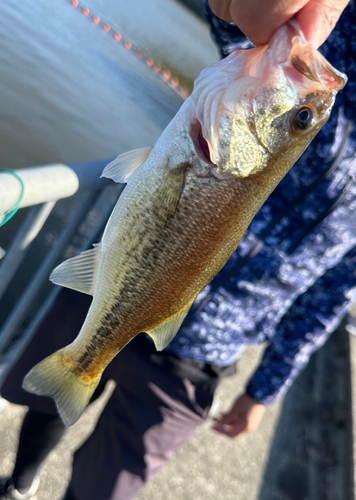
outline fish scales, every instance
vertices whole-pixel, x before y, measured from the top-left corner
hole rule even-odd
[[[183,192],[177,209],[169,220],[158,196],[154,196],[151,204],[141,208],[146,218],[137,216],[129,221],[137,232],[135,240],[128,237],[132,230],[123,232],[124,241],[118,243],[128,247],[128,252],[123,255],[122,268],[128,270],[116,276],[116,298],[110,310],[104,315],[98,328],[94,330],[89,344],[85,341],[83,349],[75,344],[72,354],[75,364],[85,377],[94,378],[128,342],[135,333],[152,329],[164,319],[177,313],[177,304],[182,304],[180,310],[196,298],[198,290],[204,287],[221,268],[234,250],[246,229],[250,219],[249,214],[260,206],[260,198],[265,199],[274,186],[271,182],[268,168],[254,178],[253,182],[236,179],[220,180],[214,177],[208,178],[200,178],[195,175],[191,166],[187,165]],[[131,318],[140,303],[146,304],[140,307],[140,316],[136,318],[138,324],[134,324]],[[285,173],[282,168],[277,173],[275,168],[273,173],[281,178]],[[136,239],[147,241],[145,245],[138,245]],[[228,243],[221,249],[220,243],[222,239]],[[94,316],[98,319],[98,312],[94,309]],[[139,248],[141,253],[132,253]],[[140,226],[136,221],[138,217],[140,221]]]
[[[184,175],[168,172],[171,183],[165,183],[165,196],[162,197],[162,183],[158,183],[154,186],[151,179],[151,184],[147,195],[142,202],[142,184],[138,194],[133,199],[128,213],[135,213],[134,217],[129,216],[116,235],[115,242],[110,242],[110,249],[120,249],[125,248],[125,252],[120,252],[121,259],[116,259],[112,251],[108,252],[107,259],[116,262],[117,268],[113,270],[110,266],[105,266],[105,258],[102,266],[107,284],[115,283],[115,294],[111,293],[108,297],[110,305],[103,310],[100,300],[93,300],[92,323],[88,317],[88,330],[92,330],[90,344],[77,342],[72,345],[72,356],[83,369],[87,370],[90,365],[96,373],[96,366],[106,364],[132,337],[132,331],[138,333],[143,330],[142,320],[138,317],[132,322],[132,316],[137,306],[145,297],[145,291],[149,292],[147,285],[152,279],[151,275],[155,272],[155,266],[159,267],[158,256],[165,250],[165,237],[172,215],[171,205],[165,207],[165,203],[169,200],[169,192],[173,190],[176,198],[176,190],[181,191],[183,186]],[[110,223],[116,225],[116,219],[121,220],[122,214],[119,209],[117,213],[113,213]],[[88,366],[88,360],[89,356],[93,356],[92,361]],[[101,351],[99,358],[94,354]],[[122,330],[123,334],[118,337],[117,334]],[[102,351],[103,344],[108,347]]]
[[[230,181],[214,179],[199,179],[192,172],[188,172],[181,199],[173,218],[160,234],[150,227],[145,226],[141,237],[150,233],[153,239],[148,239],[148,245],[141,245],[141,253],[134,256],[131,265],[127,266],[130,270],[130,280],[124,273],[120,274],[122,287],[116,286],[116,300],[102,322],[106,336],[119,327],[118,320],[126,319],[137,333],[153,327],[163,318],[170,317],[196,297],[199,287],[204,286],[221,267],[234,249],[246,228],[247,221],[243,217],[243,209],[249,213],[250,207],[244,203],[246,198],[251,198],[247,185],[238,180]],[[131,316],[140,302],[140,315],[136,315],[136,324],[132,326],[133,322]],[[154,213],[146,213],[148,225],[152,226],[151,221],[154,217]],[[221,249],[221,239],[230,241],[223,252]],[[121,348],[122,336],[117,337],[117,347]],[[120,328],[127,330],[129,325],[121,323]],[[240,209],[242,217],[236,218],[236,211]]]
[[[267,47],[235,52],[226,59],[203,71],[197,80],[192,94],[152,148],[144,148],[121,155],[104,169],[103,175],[127,184],[111,215],[99,245],[63,263],[54,270],[51,276],[52,282],[93,295],[93,301],[78,336],[74,342],[36,365],[25,377],[24,388],[35,393],[52,396],[65,423],[70,426],[78,419],[91,397],[104,369],[116,354],[140,332],[148,332],[158,349],[164,348],[177,332],[195,298],[219,271],[234,251],[255,214],[268,196],[292,166],[328,118],[337,92],[346,82],[346,77],[333,68],[305,39],[295,21],[279,29]]]

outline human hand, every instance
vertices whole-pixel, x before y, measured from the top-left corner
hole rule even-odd
[[[329,36],[349,0],[209,0],[210,5],[215,14],[226,21],[236,23],[245,34],[255,45],[261,45],[267,43],[276,30],[295,15],[307,40],[312,42],[317,49]]]
[[[265,406],[258,403],[247,394],[242,394],[235,402],[229,412],[226,413],[215,419],[213,429],[231,438],[234,438],[240,435],[257,430],[265,412]]]

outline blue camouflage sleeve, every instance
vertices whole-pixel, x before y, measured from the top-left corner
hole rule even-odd
[[[293,381],[308,362],[312,353],[323,345],[342,320],[348,308],[351,301],[355,299],[356,283],[356,248],[353,248],[338,265],[328,271],[316,281],[314,285],[297,299],[279,323],[274,337],[265,351],[261,363],[247,385],[246,391],[255,400],[264,404],[270,404],[287,392]]]

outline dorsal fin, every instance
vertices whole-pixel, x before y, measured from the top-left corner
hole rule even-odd
[[[97,262],[98,249],[100,248],[100,243],[93,248],[65,261],[53,270],[50,276],[50,280],[55,284],[75,290],[93,296],[95,271]]]
[[[126,183],[129,177],[138,169],[145,163],[152,149],[152,148],[142,148],[133,150],[120,155],[106,166],[103,171],[101,177],[109,178],[113,180],[118,183]]]

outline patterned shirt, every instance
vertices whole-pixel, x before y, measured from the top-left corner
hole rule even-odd
[[[356,134],[352,123],[356,120],[356,1],[351,1],[326,43],[322,46],[321,51],[330,62],[350,77],[347,86],[339,93],[330,119],[300,159],[275,190],[257,214],[237,249],[223,269],[200,294],[177,335],[167,349],[180,356],[227,367],[238,359],[248,345],[268,342],[263,358],[248,384],[247,391],[255,400],[267,404],[284,394],[302,368],[306,365],[313,351],[322,346],[344,316],[351,300],[356,297],[356,160],[355,156]],[[207,17],[211,25],[212,35],[224,56],[238,48],[247,48],[253,46],[234,24],[224,22],[217,18],[206,3]]]

